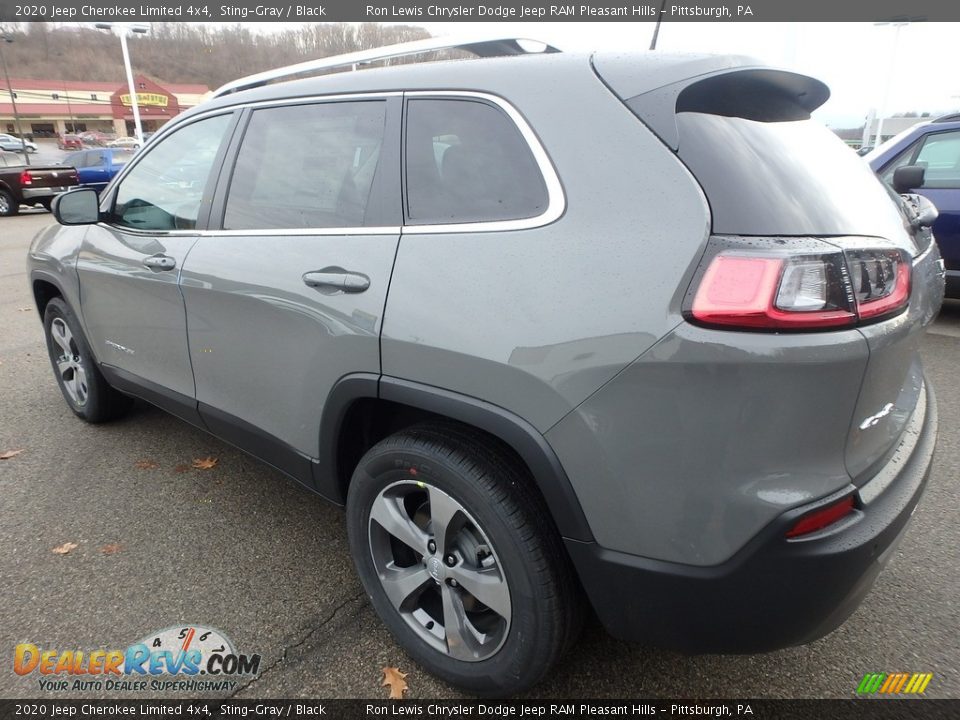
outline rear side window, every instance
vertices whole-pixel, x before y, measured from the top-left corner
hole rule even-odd
[[[384,139],[386,104],[383,100],[352,102],[336,102],[261,109],[254,112],[244,135],[233,173],[226,205],[223,228],[232,230],[354,227],[363,226]]]
[[[529,147],[515,124],[502,110],[486,102],[454,99],[413,99],[407,103],[405,159],[406,193],[406,213],[409,224],[447,224],[524,219],[539,216],[547,210],[548,196],[545,182]]]

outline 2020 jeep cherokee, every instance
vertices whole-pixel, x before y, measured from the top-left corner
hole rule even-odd
[[[736,57],[523,53],[519,43],[501,41],[472,50],[515,57],[408,65],[268,84],[286,71],[239,81],[165,127],[100,196],[80,190],[57,200],[57,225],[36,237],[28,266],[56,377],[73,412],[91,423],[114,417],[137,395],[223,438],[346,508],[347,530],[357,570],[375,608],[400,643],[421,665],[459,687],[483,694],[513,693],[539,680],[577,636],[585,597],[613,635],[691,651],[761,651],[809,641],[841,624],[866,593],[921,497],[936,441],[936,405],[920,364],[917,344],[942,302],[943,268],[930,234],[854,154],[808,116],[829,94],[819,81]],[[363,53],[288,72],[359,62]]]

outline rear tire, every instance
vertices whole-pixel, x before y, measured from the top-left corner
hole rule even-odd
[[[8,191],[0,189],[0,216],[13,216],[19,214],[19,206],[15,201],[12,195]]]
[[[404,430],[379,442],[364,455],[352,477],[347,500],[348,537],[358,573],[376,611],[405,651],[424,668],[453,685],[478,695],[502,696],[520,692],[541,680],[580,633],[583,616],[582,594],[551,518],[522,466],[496,439],[457,425],[427,424]]]
[[[90,423],[99,423],[119,417],[130,407],[132,400],[110,386],[98,368],[77,320],[69,306],[60,298],[53,298],[48,302],[44,314],[44,327],[49,357],[58,383],[65,400],[72,411],[80,418]]]

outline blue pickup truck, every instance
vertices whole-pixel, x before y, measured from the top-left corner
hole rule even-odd
[[[134,155],[134,151],[118,148],[96,148],[75,152],[65,157],[61,164],[77,168],[80,185],[94,188],[99,193]]]
[[[925,168],[923,184],[910,190],[928,198],[939,209],[939,216],[933,226],[934,235],[945,263],[947,278],[947,297],[960,298],[960,113],[916,125],[888,141],[864,157],[883,181],[892,186],[894,173],[899,167],[920,166]]]

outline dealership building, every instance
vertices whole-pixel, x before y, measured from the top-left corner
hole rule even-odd
[[[50,137],[69,132],[97,131],[125,136],[133,135],[134,122],[129,89],[126,82],[102,82],[12,79],[10,83],[24,133],[36,137]],[[182,84],[162,84],[140,74],[134,81],[142,124],[145,132],[154,131],[180,113],[200,103],[211,94],[206,85]],[[9,88],[5,86],[0,89],[0,132],[17,133]]]

